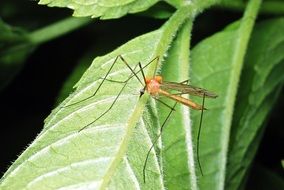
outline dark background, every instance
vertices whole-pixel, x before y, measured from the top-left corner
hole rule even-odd
[[[56,99],[63,84],[66,79],[81,58],[91,49],[93,57],[104,54],[123,44],[129,40],[137,36],[158,28],[165,22],[161,19],[156,19],[139,16],[130,15],[116,20],[96,21],[80,29],[42,45],[28,58],[22,70],[16,77],[0,94],[0,103],[1,131],[0,141],[2,152],[0,159],[0,171],[2,175],[11,164],[32,141],[42,129],[44,120],[55,106]],[[283,176],[283,170],[281,166],[280,160],[284,158],[282,150],[284,144],[283,119],[284,101],[283,90],[280,97],[267,121],[267,127],[262,140],[254,162],[252,171],[248,181],[248,190],[251,185],[256,183],[255,176],[259,172],[255,168],[259,166],[266,168]],[[15,26],[21,26],[27,30],[31,31],[69,16],[73,13],[70,10],[40,6],[34,1],[18,1],[14,0],[0,3],[0,16],[5,22]],[[228,24],[241,17],[241,13],[216,9],[212,9],[200,15],[195,22],[192,38],[192,46],[208,36],[220,30]],[[273,17],[270,15],[262,15],[258,20]]]

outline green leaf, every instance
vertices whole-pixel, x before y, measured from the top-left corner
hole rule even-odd
[[[159,1],[157,0],[152,0],[148,1],[142,0],[119,0],[121,1],[113,0],[87,0],[89,1],[81,0],[75,0],[77,1],[69,0],[39,0],[39,4],[47,5],[51,7],[62,7],[69,8],[74,10],[74,16],[83,17],[90,16],[94,18],[99,17],[102,19],[107,19],[118,18],[123,16],[129,13],[135,13],[144,11]]]
[[[233,25],[201,42],[192,50],[191,81],[193,85],[202,87],[214,92],[219,95],[217,99],[206,99],[205,106],[208,110],[204,112],[200,142],[200,160],[204,175],[199,177],[199,183],[200,189],[225,189],[225,181],[227,172],[226,168],[231,127],[236,96],[245,54],[247,45],[257,12],[260,5],[260,1],[250,1],[242,20],[238,23]],[[193,127],[195,134],[199,126],[200,112],[192,112],[193,123]],[[201,102],[199,99],[193,98],[196,102]]]
[[[0,90],[2,90],[17,74],[21,69],[23,65],[26,58],[32,53],[34,49],[34,45],[32,45],[27,37],[27,33],[20,29],[15,27],[10,26],[6,24],[0,19]]]
[[[83,131],[78,131],[98,118],[112,103],[124,84],[106,81],[98,91],[96,96],[72,106],[63,107],[72,104],[91,96],[102,82],[101,77],[104,77],[117,56],[122,55],[132,68],[140,61],[145,64],[158,55],[164,55],[172,42],[173,38],[180,27],[188,17],[193,15],[191,7],[184,7],[177,11],[161,29],[136,38],[125,44],[111,53],[101,57],[97,57],[81,79],[76,85],[76,91],[65,100],[45,121],[45,128],[9,169],[1,180],[1,189],[78,189],[103,189],[107,188],[112,189],[136,189],[140,188],[147,189],[163,189],[164,185],[162,180],[161,169],[155,156],[150,156],[148,165],[151,170],[147,170],[148,179],[146,184],[143,183],[142,170],[145,156],[152,143],[146,128],[151,127],[146,125],[142,119],[142,115],[148,96],[142,96],[139,100],[139,90],[143,87],[134,77],[128,82],[117,102],[110,111]],[[107,79],[120,80],[126,80],[131,73],[121,60],[117,61]],[[155,64],[149,66],[146,73],[151,76],[155,69]]]
[[[257,25],[253,33],[249,46],[240,84],[236,109],[234,116],[229,153],[227,180],[226,181],[228,189],[238,189],[239,185],[244,182],[245,178],[244,178],[253,159],[263,133],[265,121],[277,98],[284,81],[284,54],[284,38],[283,34],[284,28],[284,18],[265,21]]]

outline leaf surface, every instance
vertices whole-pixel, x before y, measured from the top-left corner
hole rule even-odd
[[[39,4],[47,5],[51,7],[62,7],[69,8],[74,10],[74,16],[83,17],[90,16],[94,18],[99,17],[102,19],[106,19],[117,18],[121,17],[127,14],[128,13],[135,13],[144,11],[159,1],[157,0],[119,0],[121,1],[113,0],[39,0]]]

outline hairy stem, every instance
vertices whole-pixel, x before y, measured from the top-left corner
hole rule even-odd
[[[64,19],[60,21],[45,27],[37,30],[31,33],[28,37],[31,42],[36,45],[38,45],[56,38],[61,36],[67,33],[77,29],[83,26],[84,26],[92,21],[92,19],[86,18],[81,18],[69,17],[71,18]]]

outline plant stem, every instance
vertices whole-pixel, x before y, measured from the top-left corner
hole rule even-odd
[[[65,34],[81,27],[91,22],[92,20],[93,19],[85,18],[80,18],[70,17],[66,19],[65,19],[45,27],[37,30],[33,32],[29,35],[28,36],[29,39],[33,44],[38,45],[56,38],[61,36]]]
[[[267,1],[263,2],[261,7],[260,8],[259,12],[261,13],[270,14],[284,14],[284,2],[276,1],[270,1],[266,2]],[[246,3],[242,1],[228,1],[230,2],[225,2],[216,6],[218,8],[224,8],[233,10],[238,11],[242,11],[245,9],[246,5]]]

